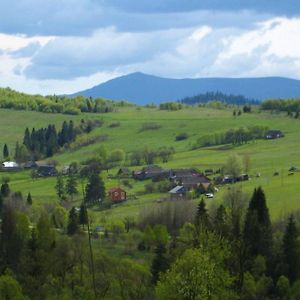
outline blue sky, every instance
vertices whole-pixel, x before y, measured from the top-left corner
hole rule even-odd
[[[0,86],[7,86],[26,92],[47,94],[70,93],[93,86],[114,77],[137,71],[171,78],[283,76],[300,79],[300,5],[297,0],[278,1],[264,0],[225,0],[162,0],[156,1],[138,0],[2,0],[0,15]]]

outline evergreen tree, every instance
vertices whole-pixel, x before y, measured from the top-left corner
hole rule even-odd
[[[24,136],[23,143],[29,151],[30,149],[31,151],[31,137],[30,132],[28,128],[26,128]]]
[[[261,255],[267,259],[271,259],[272,247],[272,237],[271,224],[268,209],[266,203],[265,195],[261,187],[254,190],[252,197],[250,201],[246,216],[243,236],[247,254],[249,259]]]
[[[9,152],[7,144],[5,144],[3,148],[3,158],[6,159],[9,157]]]
[[[20,147],[18,142],[16,142],[15,150],[15,154],[14,157],[16,161],[20,161]]]
[[[63,176],[59,174],[56,178],[56,186],[55,184],[56,193],[60,200],[63,200],[64,199],[65,191]]]
[[[32,197],[30,192],[29,191],[27,198],[27,203],[28,205],[32,205]]]
[[[71,196],[72,200],[73,198],[73,196],[78,193],[77,189],[76,185],[77,187],[77,182],[76,178],[74,174],[70,173],[68,176],[67,182],[66,185],[66,193]]]
[[[219,234],[224,237],[228,235],[229,231],[229,227],[227,221],[227,215],[225,207],[222,205],[220,205],[217,210],[215,215],[213,225],[214,223],[214,230]]]
[[[84,224],[85,226],[88,222],[88,218],[87,211],[83,203],[80,207],[79,218],[79,222],[83,227],[84,229]]]
[[[288,223],[284,234],[283,241],[283,251],[284,263],[286,264],[287,268],[287,275],[291,283],[293,283],[300,275],[300,247],[298,239],[299,235],[293,215],[291,215],[288,221]]]
[[[75,208],[73,206],[69,213],[68,223],[67,227],[67,231],[68,235],[73,235],[78,232],[78,216]]]
[[[85,201],[89,203],[94,203],[94,202],[102,200],[103,201],[105,197],[105,187],[104,183],[102,179],[99,175],[95,174],[92,174],[89,178],[86,187],[85,191],[86,189]]]
[[[5,180],[2,184],[1,187],[0,191],[2,196],[4,197],[8,197],[10,193],[10,188],[8,183],[9,182]]]
[[[156,248],[155,251],[155,255],[152,262],[151,268],[152,280],[153,284],[156,284],[159,279],[160,274],[165,272],[168,269],[169,265],[168,258],[167,260],[166,253],[166,247],[161,243],[159,243]]]
[[[210,226],[209,216],[208,213],[204,199],[202,198],[198,205],[197,210],[195,221],[195,226],[202,230],[204,229],[205,230],[209,228]]]

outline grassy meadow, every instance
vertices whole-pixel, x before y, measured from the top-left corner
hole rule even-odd
[[[108,152],[117,149],[122,149],[128,154],[135,150],[140,150],[146,146],[155,149],[164,146],[173,146],[176,152],[168,163],[157,163],[165,168],[180,168],[195,167],[201,170],[209,168],[217,169],[225,163],[229,155],[235,153],[242,157],[247,154],[251,159],[250,181],[241,183],[243,189],[250,194],[255,187],[261,185],[265,191],[272,219],[285,216],[291,211],[300,209],[300,173],[295,172],[294,176],[288,176],[288,170],[291,166],[300,167],[300,120],[289,118],[284,114],[273,114],[261,112],[255,112],[234,117],[232,113],[234,109],[226,109],[198,108],[192,107],[177,111],[162,111],[155,108],[124,107],[115,112],[100,114],[81,114],[77,116],[70,116],[59,114],[49,114],[25,111],[0,110],[0,126],[1,132],[0,147],[7,143],[12,154],[16,141],[22,142],[25,127],[39,128],[50,123],[60,127],[63,120],[73,119],[76,125],[83,119],[102,119],[104,122],[102,127],[97,128],[90,133],[91,137],[106,135],[107,140],[74,150],[65,150],[50,159],[58,161],[58,169],[74,161],[81,162],[96,155],[100,147],[104,145]],[[199,137],[209,134],[226,131],[228,129],[250,126],[261,125],[267,126],[271,129],[281,129],[286,137],[276,140],[260,140],[235,147],[217,146],[192,150],[192,146]],[[58,202],[54,187],[56,182],[55,178],[46,178],[32,179],[28,170],[17,173],[2,173],[0,176],[10,176],[10,186],[13,191],[21,191],[25,197],[30,190],[35,205],[41,205]],[[165,194],[143,194],[145,182],[137,182],[131,179],[132,189],[125,187],[129,195],[138,195],[136,200],[130,200],[107,211],[92,211],[92,218],[95,224],[101,223],[101,219],[123,218],[127,215],[137,217],[140,210],[148,204],[159,205],[155,200],[169,196]],[[102,173],[107,189],[123,183],[115,179],[109,179],[108,174],[116,174],[117,168]],[[206,201],[221,203],[224,192],[229,186],[222,186],[214,198]],[[160,128],[156,130],[141,130],[144,123],[158,123]],[[182,141],[175,141],[175,137],[182,133],[187,133],[189,137]],[[108,125],[119,121],[120,126],[112,128]],[[279,176],[273,176],[274,172],[279,172]],[[258,173],[262,175],[258,178],[254,177]],[[81,192],[81,182],[77,188]],[[78,195],[77,202],[81,199]],[[131,167],[136,169],[141,167]]]

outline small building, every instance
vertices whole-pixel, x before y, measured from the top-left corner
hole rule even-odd
[[[160,166],[155,165],[151,165],[144,167],[142,170],[138,171],[134,171],[133,174],[132,173],[134,179],[138,180],[142,180],[151,179],[156,180],[168,178],[169,174],[169,172],[171,171],[162,169]]]
[[[34,161],[28,161],[26,162],[25,162],[23,166],[25,170],[26,169],[34,169],[38,167],[37,163]]]
[[[49,165],[39,165],[36,172],[37,176],[41,177],[45,177],[56,176],[58,173],[57,168],[56,170],[55,166]]]
[[[2,163],[1,168],[4,171],[16,171],[20,170],[20,168],[19,164],[13,161],[7,161]]]
[[[266,139],[276,139],[284,137],[284,133],[283,135],[282,131],[278,130],[271,130],[267,131],[266,135]]]
[[[122,189],[118,187],[117,188],[113,188],[108,191],[108,195],[109,197],[112,202],[117,203],[125,201],[127,198],[127,192]]]
[[[176,200],[185,198],[186,193],[186,189],[182,186],[177,186],[175,187],[168,192],[170,195],[170,199],[172,200]]]

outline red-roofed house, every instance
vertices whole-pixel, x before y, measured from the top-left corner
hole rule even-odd
[[[111,201],[117,203],[117,202],[121,202],[126,200],[126,191],[118,187],[117,188],[113,188],[108,191],[108,195]]]

